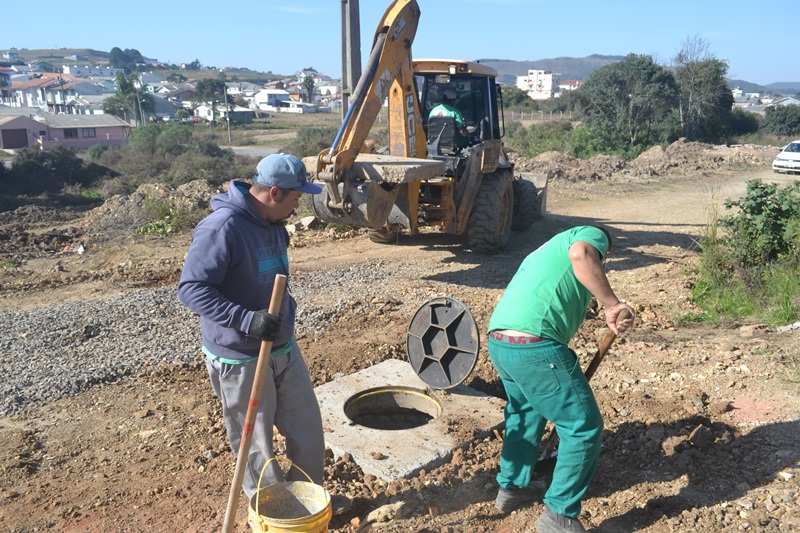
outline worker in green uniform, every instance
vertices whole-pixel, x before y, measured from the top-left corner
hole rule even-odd
[[[442,95],[442,102],[431,110],[429,115],[429,119],[433,117],[450,117],[454,119],[458,135],[456,135],[456,142],[458,147],[461,148],[468,146],[468,135],[469,135],[463,115],[454,106],[457,97],[456,92],[452,89],[446,89]]]
[[[506,428],[497,479],[500,488],[495,504],[500,511],[508,512],[537,500],[545,486],[530,479],[538,457],[538,448],[547,419],[555,425],[560,439],[558,456],[551,484],[543,498],[546,509],[535,525],[540,533],[575,532],[585,531],[577,518],[581,510],[581,501],[594,473],[600,450],[603,422],[595,398],[574,351],[567,346],[583,321],[593,295],[605,309],[606,324],[617,335],[632,326],[635,315],[631,307],[616,298],[603,269],[604,262],[611,248],[611,237],[606,229],[594,226],[579,226],[558,234],[525,258],[506,289],[491,317],[489,328],[489,354],[503,383],[508,400],[505,409]],[[616,322],[622,310],[628,310],[630,317]]]

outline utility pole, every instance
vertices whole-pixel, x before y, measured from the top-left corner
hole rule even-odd
[[[231,111],[228,105],[227,94],[227,86],[224,79],[223,82],[223,88],[224,100],[226,112],[226,119],[228,136],[229,144],[232,144],[231,127],[230,115]]]
[[[361,76],[360,16],[358,0],[341,0],[342,52],[342,117],[343,121],[349,107],[349,98],[358,82]]]

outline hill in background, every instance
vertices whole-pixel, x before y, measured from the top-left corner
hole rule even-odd
[[[497,59],[480,59],[479,62],[496,69],[499,75],[497,80],[501,83],[511,85],[516,84],[516,77],[527,74],[528,70],[545,70],[561,74],[561,80],[572,80],[585,81],[592,72],[606,65],[623,60],[625,56],[592,55],[582,58],[563,57],[530,61],[520,61]]]
[[[515,85],[517,76],[525,75],[530,70],[544,70],[559,73],[561,80],[571,80],[586,81],[591,73],[606,65],[623,60],[625,56],[595,54],[581,58],[563,57],[526,61],[520,61],[504,59],[480,59],[476,61],[498,70],[498,82],[508,85]],[[80,48],[24,49],[15,50],[25,63],[45,61],[57,69],[64,64],[93,65],[108,65],[110,53],[91,49]],[[732,89],[739,86],[744,92],[753,92],[792,95],[800,94],[800,82],[777,82],[766,85],[761,85],[738,79],[728,79],[728,86]],[[285,77],[278,74],[248,71],[229,73],[230,78],[234,76],[241,81],[250,81],[257,83]],[[215,76],[215,71],[192,71],[191,77],[197,79]],[[158,74],[168,75],[170,71],[157,70]],[[67,60],[66,57],[77,58]]]

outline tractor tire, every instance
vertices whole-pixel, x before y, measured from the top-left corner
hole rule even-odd
[[[530,181],[523,179],[515,179],[513,182],[514,194],[514,204],[511,229],[514,231],[524,231],[530,228],[535,220],[541,216],[541,204],[538,191],[535,185]]]
[[[385,225],[378,229],[369,229],[367,232],[368,237],[372,242],[380,244],[396,244],[399,238],[401,231],[397,229]]]
[[[468,221],[467,234],[468,247],[474,251],[482,253],[496,253],[505,248],[510,236],[514,202],[513,175],[506,171],[498,171],[484,176]]]

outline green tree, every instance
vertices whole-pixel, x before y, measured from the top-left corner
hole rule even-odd
[[[744,135],[758,132],[759,128],[759,124],[758,115],[754,113],[745,111],[745,110],[739,107],[734,107],[731,112],[729,133],[732,135]]]
[[[535,111],[539,109],[536,101],[529,97],[527,93],[514,86],[507,86],[502,88],[502,98],[504,109],[511,110]]]
[[[577,104],[588,125],[597,129],[607,131],[612,144],[623,143],[630,146],[654,144],[666,140],[670,130],[671,114],[677,103],[678,91],[673,75],[653,61],[651,56],[630,54],[622,61],[604,66],[592,73],[584,85],[574,93]]]
[[[730,124],[733,97],[725,78],[729,65],[724,61],[715,58],[709,51],[709,43],[697,35],[686,39],[674,60],[675,66],[675,77],[680,90],[679,107],[679,116],[682,135],[690,140],[700,140],[708,142],[717,142],[724,139]]]
[[[137,49],[127,49],[123,51],[118,46],[111,49],[109,56],[109,63],[112,67],[124,69],[128,74],[135,69],[137,63],[143,63],[143,56]]]
[[[768,132],[776,135],[793,136],[800,134],[800,106],[793,105],[778,107],[768,107],[765,112],[765,117],[763,123],[763,129]]]
[[[154,96],[142,90],[136,85],[140,83],[138,76],[134,75],[127,76],[118,71],[115,81],[116,91],[115,95],[105,99],[102,104],[104,112],[118,116],[128,121],[131,116],[140,124],[145,123],[145,113],[154,113],[155,109],[155,103]]]
[[[166,80],[173,83],[182,83],[186,81],[187,79],[186,77],[179,73],[174,72],[167,76]]]
[[[302,86],[306,93],[307,97],[307,102],[313,102],[313,96],[316,86],[314,76],[308,73],[307,73],[302,82]]]
[[[212,122],[216,121],[216,105],[220,102],[224,102],[226,88],[225,83],[222,79],[207,78],[198,81],[195,88],[195,92],[193,96],[193,101],[198,102],[209,102],[212,109]]]

